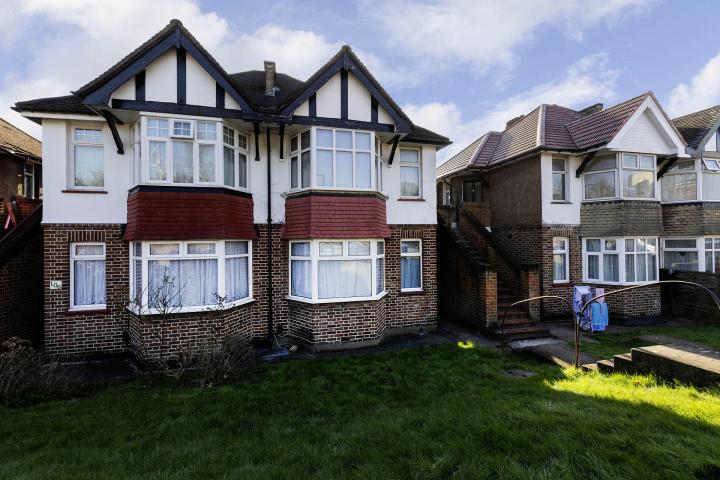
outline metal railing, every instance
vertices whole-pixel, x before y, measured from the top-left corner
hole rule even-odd
[[[698,283],[680,280],[664,280],[645,284],[621,288],[620,289],[598,295],[588,300],[582,307],[578,313],[575,312],[572,302],[563,297],[555,295],[546,295],[529,298],[515,302],[505,307],[501,324],[501,347],[503,352],[507,344],[504,333],[507,314],[509,309],[515,306],[545,299],[555,299],[560,300],[568,306],[571,313],[574,324],[574,364],[577,369],[580,365],[580,319],[588,307],[594,302],[599,299],[629,291],[634,290],[667,284],[681,284],[699,288],[708,294],[713,300],[720,312],[720,297],[707,287]]]

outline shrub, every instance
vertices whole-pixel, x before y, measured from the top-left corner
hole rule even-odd
[[[29,341],[17,337],[13,337],[0,344],[0,399],[5,400],[15,399],[24,395],[34,395],[51,397],[66,389],[69,383],[69,377],[66,368],[56,361],[43,363],[40,354],[33,349]]]

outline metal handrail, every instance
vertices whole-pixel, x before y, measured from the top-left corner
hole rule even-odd
[[[720,297],[710,289],[698,283],[681,280],[664,280],[660,281],[627,287],[597,295],[586,302],[576,315],[572,303],[565,298],[555,295],[545,295],[522,300],[513,303],[505,307],[504,313],[501,325],[501,330],[502,340],[501,347],[503,351],[505,346],[504,327],[508,309],[514,306],[542,299],[557,299],[561,300],[568,305],[572,314],[575,327],[575,352],[574,364],[577,369],[580,365],[580,337],[579,318],[581,318],[588,306],[599,299],[628,291],[666,284],[682,284],[699,288],[706,292],[713,299],[720,312]]]

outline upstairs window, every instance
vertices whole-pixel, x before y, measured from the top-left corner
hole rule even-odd
[[[662,200],[665,202],[676,202],[697,200],[697,182],[698,178],[695,166],[695,161],[691,159],[689,160],[678,160],[666,173],[661,179],[662,191]]]
[[[223,170],[224,174],[223,181],[224,185],[237,188],[244,189],[248,189],[248,162],[247,137],[226,126],[223,126]]]
[[[655,156],[628,154],[626,153],[622,155],[623,185],[623,194],[624,198],[635,198],[650,199],[655,197]]]
[[[291,137],[291,157],[290,161],[291,175],[291,189],[306,188],[310,188],[311,172],[311,150],[310,131],[305,131],[298,135]],[[327,176],[327,171],[322,174]]]
[[[404,197],[417,198],[421,196],[421,168],[420,149],[415,149],[401,148],[399,154],[401,189],[400,197]]]
[[[703,179],[703,200],[716,201],[720,201],[720,160],[710,159],[703,159],[703,164],[704,170],[702,175]]]
[[[617,161],[615,154],[609,156],[597,157],[591,161],[584,175],[585,199],[600,199],[615,198],[617,195],[616,183]]]
[[[89,128],[74,128],[72,138],[72,147],[73,157],[71,177],[73,187],[82,188],[100,188],[104,187],[104,151],[102,137],[102,130]]]
[[[565,159],[559,158],[552,158],[552,170],[553,192],[553,201],[567,201],[567,163]]]
[[[319,128],[315,130],[316,138],[316,187],[327,187],[369,189],[372,183],[372,161],[371,134],[367,132],[357,132],[342,130],[333,130]]]
[[[468,203],[475,203],[482,202],[482,184],[480,180],[471,180],[463,182],[463,202]]]
[[[655,156],[629,153],[623,153],[599,156],[593,159],[583,175],[584,181],[584,199],[589,200],[600,200],[621,198],[632,199],[654,199],[656,176],[655,169],[656,161]],[[616,188],[619,182],[623,188]]]

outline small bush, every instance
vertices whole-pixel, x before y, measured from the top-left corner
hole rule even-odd
[[[5,401],[28,395],[34,395],[48,397],[53,397],[68,387],[69,377],[65,368],[56,361],[43,363],[40,354],[33,349],[29,341],[17,337],[13,337],[0,344],[0,399]]]

